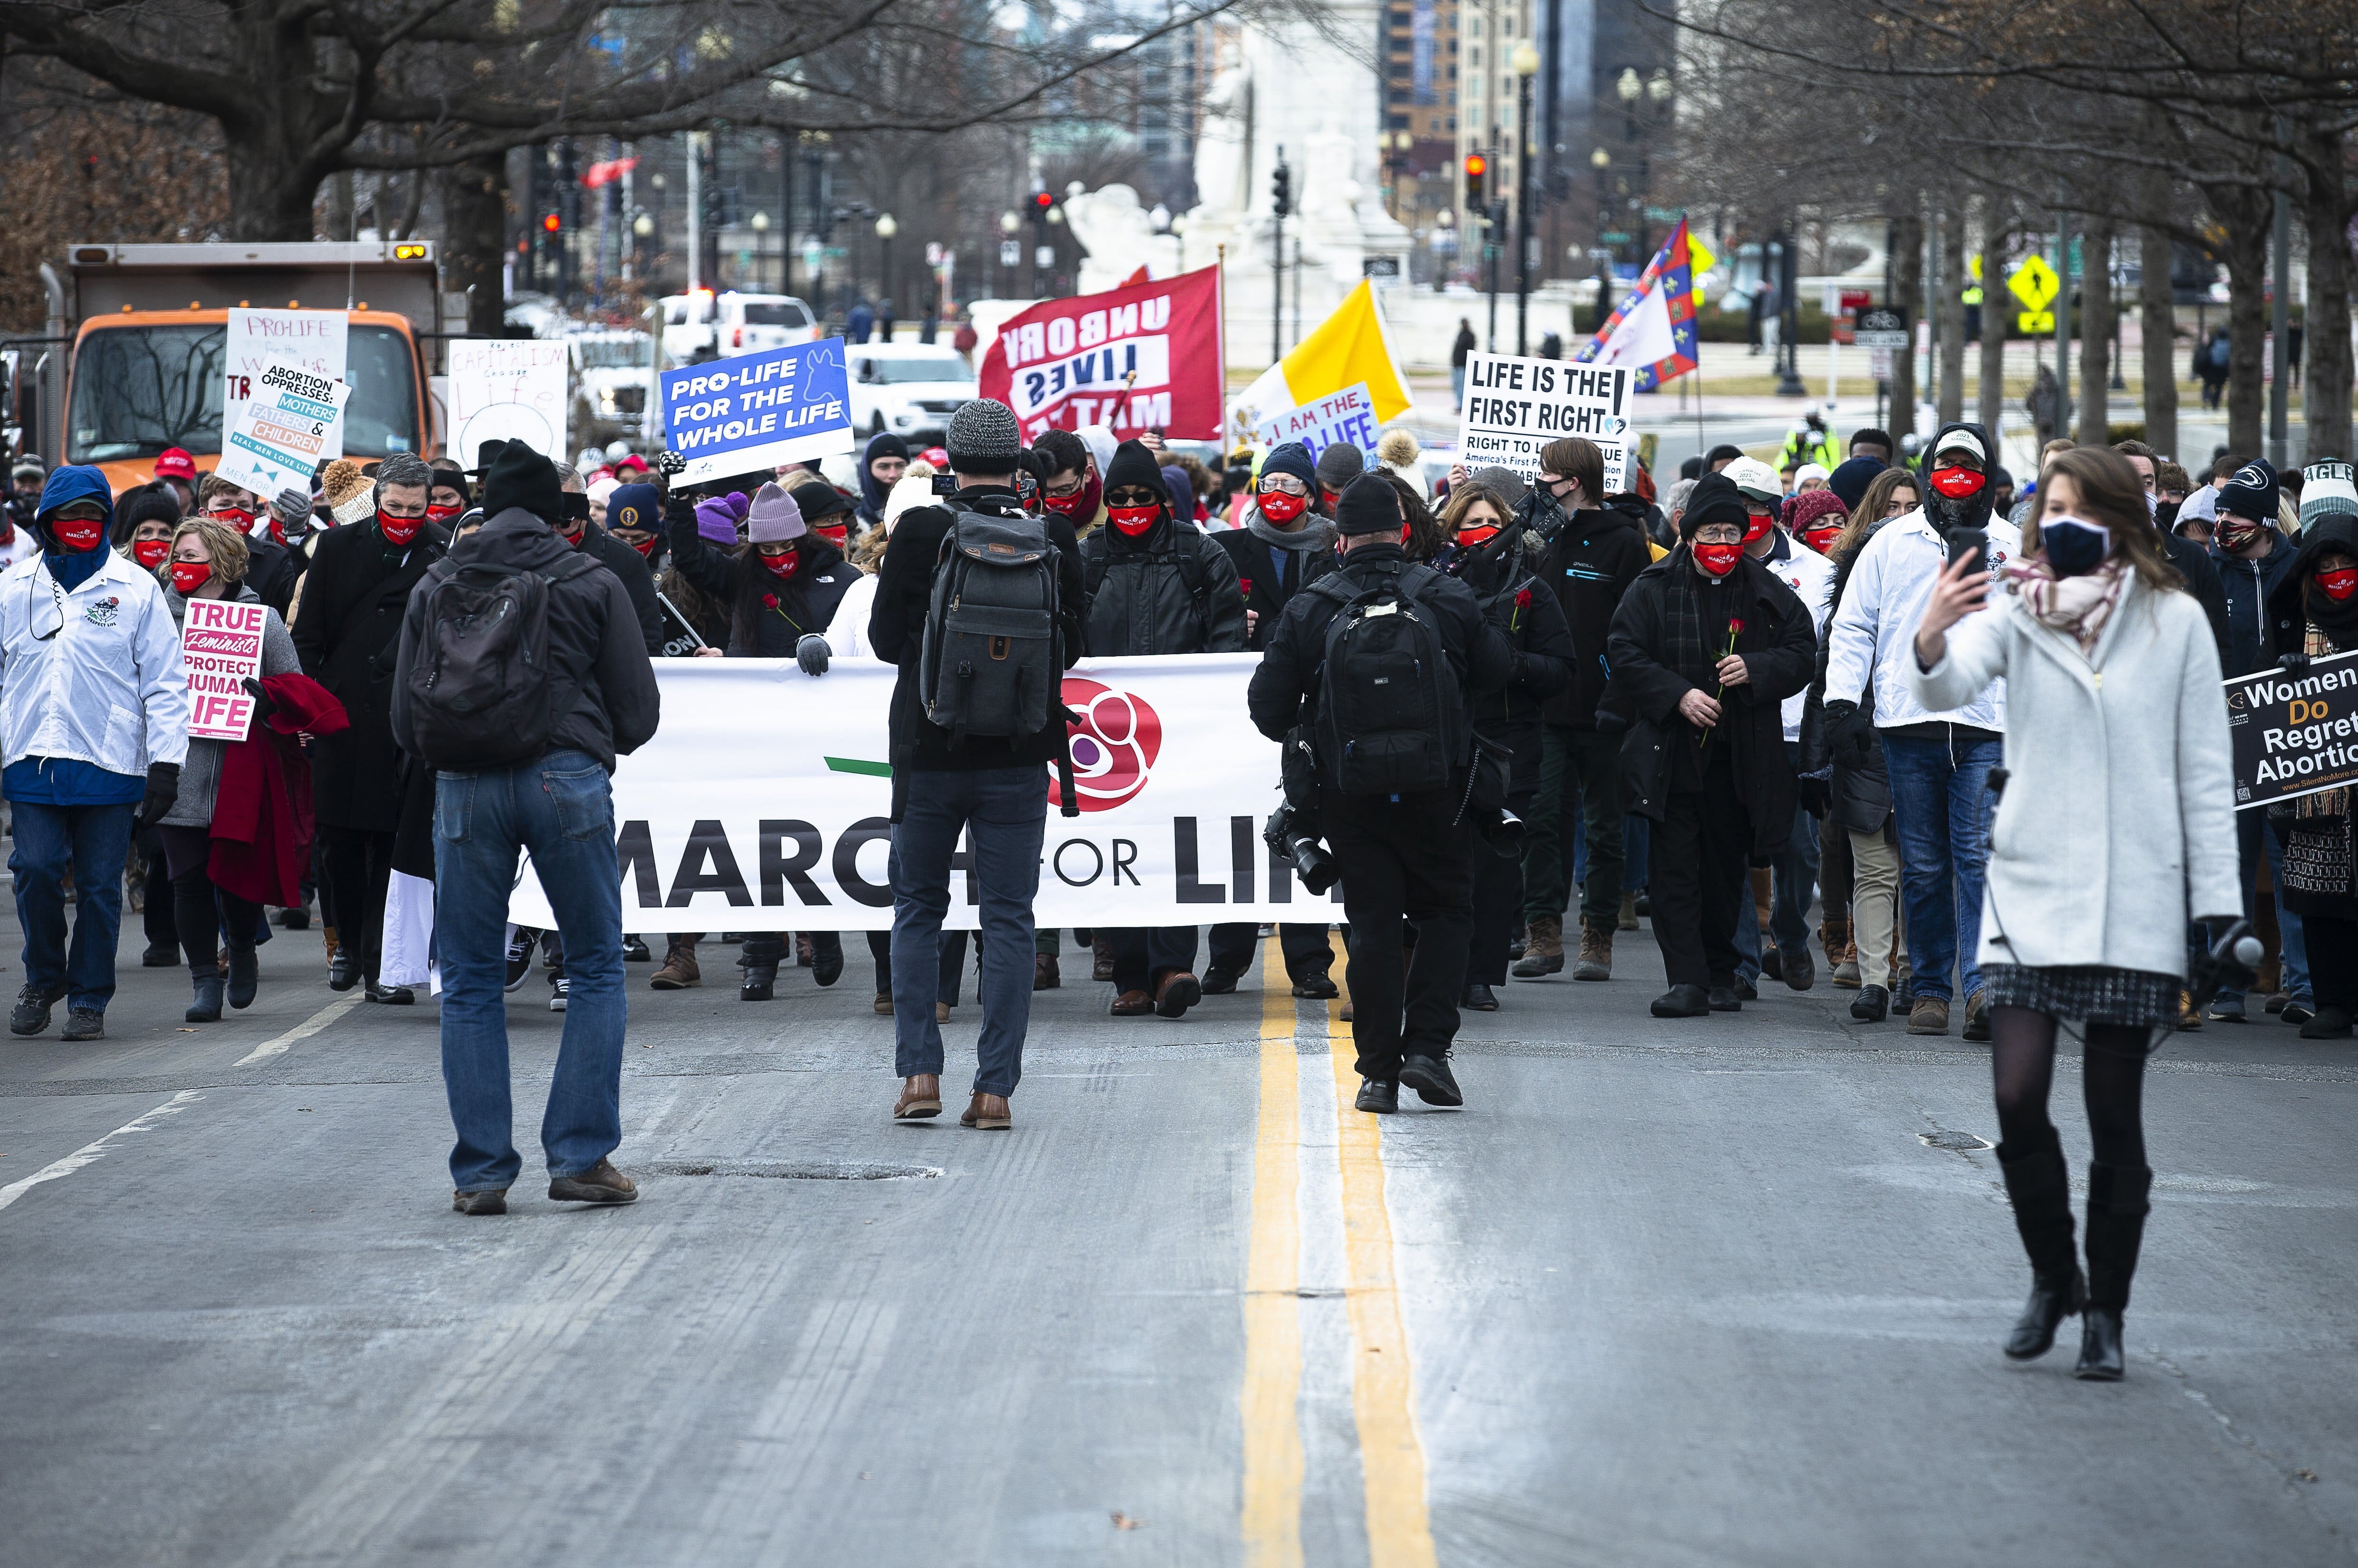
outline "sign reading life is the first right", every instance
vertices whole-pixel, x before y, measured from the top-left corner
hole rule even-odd
[[[1606,365],[1469,352],[1458,459],[1469,470],[1487,466],[1504,466],[1529,481],[1540,472],[1540,453],[1551,441],[1574,436],[1594,441],[1604,456],[1606,493],[1623,493],[1628,488],[1628,440],[1632,370],[1628,365]]]

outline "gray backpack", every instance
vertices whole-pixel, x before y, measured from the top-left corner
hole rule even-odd
[[[928,720],[950,732],[953,746],[972,739],[1004,741],[1011,750],[1064,715],[1059,695],[1064,664],[1058,612],[1056,549],[1048,540],[1044,520],[1029,514],[1010,516],[957,509],[936,567],[922,645],[919,693]]]

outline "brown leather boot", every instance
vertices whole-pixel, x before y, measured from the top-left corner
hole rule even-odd
[[[670,990],[700,986],[700,971],[693,941],[683,942],[676,938],[668,945],[664,964],[650,977],[649,985],[653,989]]]
[[[1111,1016],[1129,1017],[1150,1015],[1154,1011],[1154,1000],[1143,989],[1131,989],[1121,992],[1111,1004]]]
[[[1114,977],[1115,959],[1111,939],[1107,934],[1092,932],[1092,981],[1097,982],[1110,981]]]
[[[1573,971],[1573,979],[1577,981],[1602,981],[1610,979],[1615,930],[1584,923],[1577,963]]]
[[[895,1120],[915,1120],[930,1119],[940,1114],[941,1105],[938,1075],[925,1074],[907,1076],[892,1113]]]
[[[1525,956],[1513,966],[1511,972],[1515,978],[1535,979],[1562,971],[1564,967],[1564,953],[1563,944],[1563,921],[1561,917],[1543,916],[1529,922]]]
[[[1035,954],[1035,969],[1033,988],[1035,991],[1060,988],[1061,984],[1059,957],[1052,954]]]
[[[969,1106],[960,1118],[961,1126],[981,1130],[1011,1130],[1011,1114],[1008,1099],[1004,1096],[977,1092],[972,1097]]]

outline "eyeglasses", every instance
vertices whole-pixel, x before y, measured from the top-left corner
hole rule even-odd
[[[1262,477],[1258,483],[1260,493],[1279,493],[1298,496],[1307,496],[1307,488],[1299,479],[1289,474],[1270,474]]]
[[[1731,524],[1710,524],[1699,528],[1694,536],[1694,542],[1700,544],[1736,544],[1742,542],[1743,530]]]
[[[1078,494],[1085,487],[1086,480],[1076,477],[1069,483],[1061,483],[1052,481],[1044,486],[1045,494],[1060,498]]]

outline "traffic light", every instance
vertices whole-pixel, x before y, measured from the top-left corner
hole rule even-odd
[[[541,221],[541,226],[544,232],[552,235],[560,232],[562,226],[560,214],[553,211],[545,214]]]
[[[1484,200],[1484,187],[1487,168],[1487,159],[1482,153],[1468,153],[1464,159],[1464,169],[1466,183],[1465,205],[1470,210],[1480,210]]]
[[[1291,214],[1290,168],[1280,162],[1272,173],[1272,211],[1275,217],[1282,219]]]
[[[1034,192],[1032,198],[1032,214],[1035,222],[1044,222],[1048,213],[1054,203],[1054,196],[1048,191],[1044,189]]]

